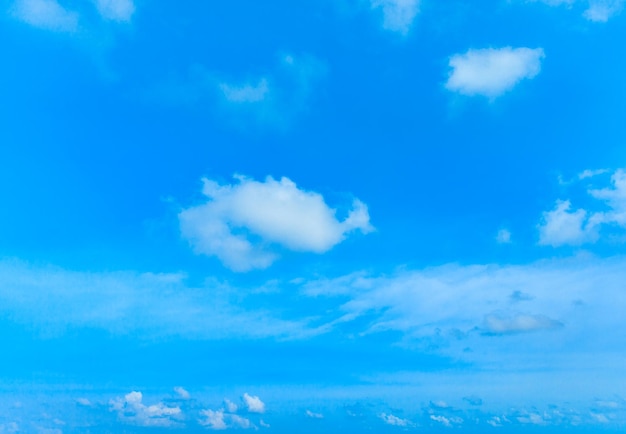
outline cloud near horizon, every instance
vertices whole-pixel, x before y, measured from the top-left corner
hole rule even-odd
[[[506,47],[497,49],[492,48],[484,49],[470,49],[466,53],[453,55],[449,60],[450,72],[445,87],[450,91],[469,96],[479,95],[494,99],[512,89],[523,79],[531,79],[538,75],[541,69],[541,62],[545,55],[542,48],[531,49],[524,47],[519,48]]]
[[[289,250],[303,252],[324,253],[343,241],[349,233],[356,231],[367,233],[372,232],[367,206],[356,198],[353,202],[352,208],[341,222],[336,218],[336,210],[329,207],[320,193],[303,190],[285,176],[279,180],[269,177],[262,183],[242,176],[237,176],[237,184],[221,185],[212,180],[204,179],[203,194],[209,199],[206,203],[182,210],[179,215],[181,234],[193,246],[195,253],[215,256],[229,269],[240,272],[269,267],[278,257],[270,246],[277,245]]]

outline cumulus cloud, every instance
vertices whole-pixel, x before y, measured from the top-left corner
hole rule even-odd
[[[249,393],[244,393],[242,399],[244,403],[247,410],[251,413],[259,413],[261,414],[265,412],[265,404],[258,396],[254,396],[247,394]]]
[[[189,392],[182,387],[175,387],[174,390],[179,397],[184,400],[186,400],[190,399],[190,395]]]
[[[545,57],[543,49],[539,48],[533,49],[523,47],[519,48],[506,47],[498,49],[472,49],[463,54],[456,54],[450,58],[449,63],[451,70],[447,81],[445,85],[448,90],[465,95],[481,95],[493,99],[512,89],[520,80],[533,78],[541,71],[541,61]]]
[[[591,188],[586,191],[591,197],[599,201],[603,207],[608,210],[592,212],[581,208],[573,211],[569,200],[557,200],[555,209],[543,213],[542,220],[539,225],[539,245],[550,245],[555,247],[565,245],[579,245],[599,241],[601,230],[618,229],[626,229],[626,171],[618,169],[611,176],[611,186],[603,188]],[[602,171],[584,171],[578,177],[582,180],[591,178],[606,172]]]
[[[237,177],[238,183],[231,185],[220,185],[215,181],[204,179],[203,194],[209,199],[207,203],[183,210],[179,215],[182,236],[189,241],[197,253],[215,256],[226,266],[235,271],[268,268],[278,256],[269,249],[270,243],[294,251],[324,253],[345,239],[348,234],[356,230],[367,233],[372,231],[367,206],[358,200],[354,200],[352,207],[345,219],[341,221],[337,219],[335,210],[329,207],[319,193],[303,190],[287,177],[276,180],[271,177],[262,182],[243,177]],[[258,242],[253,242],[252,237],[260,238]]]
[[[225,399],[224,401],[224,405],[226,409],[229,413],[233,413],[237,412],[238,408],[238,406],[234,403],[228,399]]]
[[[158,403],[151,405],[145,405],[143,402],[143,396],[141,392],[135,391],[129,393],[122,398],[117,398],[110,401],[110,406],[111,410],[117,412],[119,418],[123,421],[141,426],[150,427],[169,427],[178,425],[182,416],[182,412],[179,406],[169,407],[162,403]]]
[[[549,245],[554,247],[564,245],[580,245],[584,243],[596,241],[598,237],[597,228],[588,222],[587,212],[581,208],[572,212],[570,201],[562,201],[558,200],[553,210],[544,213],[542,220],[539,226],[539,245]]]
[[[200,415],[204,418],[199,420],[199,423],[208,429],[215,430],[223,430],[235,428],[244,429],[253,429],[257,427],[248,419],[238,415],[234,414],[225,413],[223,409],[215,410],[207,409],[200,411]]]
[[[99,12],[102,17],[107,20],[122,22],[129,22],[135,11],[135,6],[133,0],[96,0],[96,5]]]
[[[383,27],[388,30],[404,34],[408,33],[419,11],[420,0],[370,0],[371,7],[374,9],[381,9],[383,16]]]
[[[413,426],[413,423],[407,419],[403,419],[391,414],[382,413],[379,416],[386,424],[396,426],[402,427],[406,427]]]
[[[77,30],[78,26],[78,13],[66,9],[55,0],[17,0],[12,7],[12,13],[14,17],[32,26],[44,29],[62,32],[73,32]]]

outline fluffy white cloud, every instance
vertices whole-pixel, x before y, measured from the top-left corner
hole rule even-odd
[[[179,215],[182,236],[190,242],[197,253],[216,256],[228,267],[236,271],[245,271],[257,268],[266,268],[278,257],[267,248],[267,244],[275,244],[294,251],[324,253],[346,238],[347,233],[357,230],[366,233],[373,230],[366,205],[355,199],[352,209],[343,221],[336,219],[336,211],[328,206],[321,194],[299,189],[294,182],[284,177],[279,180],[268,177],[264,183],[238,176],[238,183],[233,185],[220,185],[215,181],[204,179],[203,193],[209,199],[207,203],[183,210]],[[261,242],[253,243],[251,237],[261,238]]]
[[[56,31],[67,32],[72,32],[77,30],[78,24],[78,13],[67,10],[55,0],[17,0],[12,7],[12,14],[18,19],[35,27]]]
[[[615,228],[626,229],[626,171],[619,169],[612,174],[610,187],[595,189],[588,189],[588,195],[602,202],[603,207],[609,210],[603,211],[591,212],[581,208],[571,212],[571,202],[558,200],[555,209],[544,213],[539,227],[539,244],[555,246],[568,245],[579,245],[598,241],[601,230]],[[581,172],[578,178],[582,180],[601,175],[607,171],[588,171]]]
[[[248,419],[238,415],[225,413],[223,409],[213,411],[215,410],[206,409],[208,410],[201,410],[200,415],[205,419],[200,419],[199,423],[209,429],[214,430],[224,430],[233,428],[246,429],[256,428],[254,424]]]
[[[524,79],[530,79],[536,76],[541,70],[541,61],[545,56],[542,48],[531,49],[523,47],[519,48],[505,47],[498,49],[472,49],[463,54],[456,54],[450,58],[449,63],[451,70],[445,86],[448,90],[465,95],[481,95],[491,98],[495,98],[510,90],[519,82]]]
[[[567,245],[579,245],[584,243],[596,241],[598,237],[597,231],[594,225],[586,224],[588,220],[586,211],[582,209],[574,211],[570,211],[572,204],[568,201],[557,201],[555,209],[544,213],[542,221],[539,226],[539,245],[546,245],[556,246]]]
[[[374,9],[381,9],[383,16],[383,27],[388,30],[394,31],[403,34],[407,34],[412,26],[413,22],[419,11],[420,0],[370,0],[371,7]]]
[[[583,13],[584,17],[593,22],[606,22],[613,16],[622,11],[624,4],[624,0],[590,0],[588,9]]]
[[[381,413],[379,417],[387,424],[390,425],[402,427],[406,427],[413,426],[413,424],[410,420],[400,418],[392,414]]]
[[[263,401],[257,396],[252,396],[245,392],[242,398],[246,408],[249,412],[254,413],[261,413],[261,414],[265,412],[265,405]]]
[[[101,16],[105,19],[114,21],[125,22],[130,21],[131,18],[135,11],[135,6],[133,0],[96,0],[96,5]]]
[[[229,413],[233,413],[237,412],[238,408],[238,406],[234,403],[228,399],[225,399],[224,401],[224,405],[226,409]]]
[[[146,406],[143,402],[143,396],[141,392],[134,391],[129,393],[122,398],[118,398],[111,400],[110,405],[111,410],[117,412],[118,416],[121,420],[141,426],[152,427],[165,427],[176,426],[179,424],[182,414],[181,408],[177,406],[171,407],[161,403]]]

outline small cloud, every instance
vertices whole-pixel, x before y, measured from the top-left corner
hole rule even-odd
[[[487,424],[488,424],[494,427],[501,427],[503,422],[501,418],[496,416],[494,416],[487,420]]]
[[[444,401],[440,401],[442,400],[438,401],[430,401],[430,407],[438,409],[445,409],[449,408],[449,405]]]
[[[402,427],[406,427],[413,426],[413,423],[407,419],[403,419],[398,417],[391,414],[382,413],[379,417],[387,424],[390,425]]]
[[[179,397],[184,400],[186,400],[190,399],[190,395],[188,391],[181,387],[175,387],[174,390]]]
[[[253,85],[247,83],[243,85],[233,85],[225,83],[221,83],[219,87],[227,101],[234,103],[255,103],[264,101],[269,93],[269,88],[267,78],[261,78],[257,84]]]
[[[440,415],[430,415],[430,419],[443,425],[447,427],[452,427],[453,423],[456,424],[461,424],[463,423],[463,419],[458,417],[447,417]]]
[[[587,20],[595,22],[607,22],[612,16],[616,15],[622,11],[624,4],[624,0],[590,0],[588,9],[582,14]]]
[[[78,26],[78,13],[67,10],[55,0],[17,0],[14,4],[11,10],[13,16],[19,20],[38,28],[61,32],[73,32],[77,30]]]
[[[541,69],[541,61],[545,56],[543,49],[539,48],[533,49],[523,47],[519,48],[505,47],[498,49],[486,49],[470,50],[465,53],[452,56],[449,61],[451,71],[445,86],[448,90],[469,96],[480,95],[493,99],[512,89],[517,83],[524,79],[531,79],[538,75]]]
[[[529,315],[519,314],[521,315],[510,316],[486,315],[484,322],[485,330],[490,334],[506,334],[528,332],[553,329],[558,328],[564,325],[558,321],[553,320],[543,315]]]
[[[549,245],[555,247],[565,245],[578,245],[589,242],[593,242],[597,240],[598,236],[596,228],[592,225],[588,224],[587,217],[587,211],[580,209],[570,212],[571,204],[569,200],[564,201],[558,200],[555,207],[552,211],[544,212],[542,220],[539,226],[539,245]]]
[[[234,403],[228,399],[224,399],[224,405],[226,409],[229,413],[233,413],[237,412],[238,408],[238,406]]]
[[[383,28],[392,31],[405,35],[408,33],[413,23],[415,18],[419,12],[420,0],[370,0],[371,8],[374,9],[381,9],[383,16]]]
[[[261,414],[265,412],[265,405],[261,399],[257,396],[252,396],[245,392],[242,398],[246,407],[247,411],[251,413],[259,413]]]
[[[307,417],[315,419],[321,419],[325,417],[323,415],[319,413],[315,413],[309,410],[306,410],[306,413],[305,413]]]
[[[200,413],[205,419],[199,421],[201,425],[202,425],[209,429],[216,430],[225,430],[227,427],[226,423],[224,419],[224,410],[219,410],[215,411],[208,409],[204,410],[201,410]]]
[[[81,406],[88,407],[89,407],[93,406],[92,402],[89,399],[85,398],[78,398],[77,400],[76,398],[76,403]]]
[[[367,206],[358,200],[354,200],[352,209],[343,221],[337,220],[335,209],[329,208],[321,194],[300,189],[290,179],[283,177],[278,181],[270,177],[262,182],[239,176],[237,184],[224,186],[205,178],[203,193],[209,200],[204,204],[183,210],[179,215],[182,236],[189,241],[197,253],[215,256],[226,266],[235,271],[244,271],[267,268],[277,259],[277,255],[267,249],[267,244],[276,244],[294,251],[324,253],[345,239],[348,234],[356,230],[367,233],[372,231]],[[262,243],[253,244],[248,235],[262,238]]]
[[[510,244],[511,242],[511,232],[507,229],[500,229],[497,234],[496,237],[496,241],[500,244]]]
[[[270,424],[269,424],[265,422],[261,419],[260,418],[259,425],[264,428],[269,428],[271,427]]]
[[[96,0],[96,6],[102,18],[113,21],[122,22],[126,22],[130,21],[135,11],[135,6],[133,0]]]
[[[581,180],[586,179],[597,176],[603,174],[607,173],[610,171],[607,169],[603,169],[591,170],[587,169],[582,172],[578,174],[578,179]]]

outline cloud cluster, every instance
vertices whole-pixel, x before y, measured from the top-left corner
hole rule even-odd
[[[409,31],[419,11],[420,0],[370,0],[371,8],[374,9],[381,9],[383,16],[383,28],[406,35]]]
[[[346,218],[341,221],[336,218],[336,210],[329,207],[319,193],[303,190],[286,177],[276,180],[271,177],[262,182],[243,177],[237,177],[238,184],[222,185],[204,178],[203,194],[209,199],[206,203],[183,210],[179,215],[181,235],[189,241],[197,253],[215,256],[226,266],[235,271],[267,268],[278,258],[270,246],[274,244],[293,251],[324,253],[345,239],[348,234],[356,230],[366,233],[373,231],[366,205],[356,199]]]
[[[239,429],[259,429],[249,418],[236,414],[239,409],[239,407],[226,398],[224,407],[216,410],[206,409],[200,412],[201,418],[199,421],[200,424],[208,429],[215,430],[223,430],[236,428]],[[242,398],[243,407],[248,413],[255,414],[261,414],[265,412],[265,403],[257,396],[252,396],[245,392]],[[259,420],[259,426],[264,427],[268,426],[261,420]]]
[[[447,81],[445,85],[448,90],[465,95],[481,95],[493,99],[512,89],[520,80],[533,78],[541,71],[541,61],[545,57],[543,49],[539,48],[532,49],[524,47],[519,48],[505,47],[504,48],[472,49],[462,54],[456,54],[450,58],[449,63],[451,70]]]
[[[15,0],[11,10],[13,16],[17,19],[34,27],[59,32],[74,32],[78,30],[80,17],[79,11],[70,10],[63,6],[56,0]],[[133,0],[96,0],[95,4],[100,16],[104,20],[123,22],[129,22],[135,10]]]
[[[562,5],[571,6],[578,3],[584,3],[587,5],[582,15],[588,20],[594,22],[607,22],[612,17],[618,14],[623,10],[624,4],[624,0],[538,0],[550,6],[558,6]]]
[[[618,169],[611,175],[610,186],[603,188],[587,188],[587,193],[590,197],[599,201],[595,207],[599,205],[605,210],[597,211],[591,211],[581,208],[573,210],[570,200],[557,200],[554,210],[544,212],[542,219],[538,227],[539,231],[539,244],[556,247],[566,245],[579,245],[597,242],[601,237],[602,232],[623,231],[626,227],[626,170]],[[586,170],[577,177],[582,180],[596,177],[605,173],[605,171],[594,171]]]
[[[392,414],[382,413],[381,412],[380,417],[386,424],[394,426],[405,427],[409,427],[415,425],[409,420],[400,418]]]
[[[115,411],[118,415],[119,419],[125,422],[146,427],[169,427],[179,425],[182,414],[180,407],[176,406],[168,406],[161,402],[147,406],[143,402],[143,396],[141,392],[134,391],[127,394],[122,398],[118,398],[111,400],[110,405],[111,411]]]

